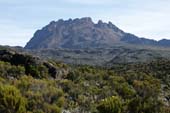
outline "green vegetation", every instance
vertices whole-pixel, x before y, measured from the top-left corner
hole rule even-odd
[[[121,113],[122,109],[122,105],[121,100],[117,97],[113,96],[108,98],[107,98],[101,101],[97,108],[98,109],[100,113]]]
[[[63,91],[60,89],[56,87],[55,88],[56,84],[55,81],[51,80],[41,80],[35,79],[31,77],[24,76],[19,80],[15,81],[15,85],[18,87],[24,96],[25,97],[27,97],[28,101],[28,106],[27,110],[32,111],[35,113],[37,113],[39,111],[46,113],[60,113],[62,107],[64,103]]]
[[[0,84],[0,112],[3,113],[25,113],[26,111],[26,106],[27,102],[25,98],[21,95],[20,91],[15,87],[10,85],[4,85]]]
[[[0,86],[0,112],[7,113],[27,113],[25,112],[34,113],[61,113],[61,108],[63,107],[64,103],[64,95],[62,89],[56,87],[56,82],[53,80],[41,79],[43,80],[37,79],[32,78],[34,77],[28,76],[22,76],[21,78],[12,80],[6,80],[2,78],[1,77]]]
[[[163,89],[160,87],[164,84],[161,84],[161,79],[159,79],[155,77],[150,74],[146,74],[143,72],[139,72],[131,70],[125,70],[120,72],[122,73],[115,72],[114,70],[98,68],[86,66],[79,66],[79,67],[72,69],[72,71],[66,76],[65,76],[64,80],[59,80],[60,85],[63,89],[65,93],[65,95],[68,95],[67,100],[67,104],[66,108],[69,109],[74,108],[78,108],[81,112],[85,111],[98,112],[105,113],[103,112],[112,113],[120,113],[118,112],[125,113],[129,112],[132,113],[162,113],[162,109],[164,109],[165,105],[165,103],[161,100],[165,99],[165,95],[162,94]],[[168,100],[168,104],[169,106],[169,102]],[[105,101],[102,100],[104,99]],[[116,108],[119,107],[121,108]]]
[[[149,63],[123,64],[115,64],[108,68],[100,67],[85,66],[81,65],[77,66],[71,66],[53,61],[42,63],[44,62],[37,63],[35,59],[26,56],[27,62],[23,63],[22,60],[26,58],[22,56],[18,63],[14,59],[15,63],[10,60],[0,60],[0,112],[5,113],[60,113],[64,110],[68,110],[75,113],[89,113],[87,112],[96,113],[170,113],[170,60],[165,60],[159,59],[155,61]]]

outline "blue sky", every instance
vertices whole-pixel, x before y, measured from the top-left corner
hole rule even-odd
[[[95,23],[100,19],[106,22],[110,21],[117,26],[127,32],[129,32],[141,37],[151,38],[157,40],[164,38],[170,39],[170,0],[0,0],[0,45],[23,46],[25,45],[27,41],[31,38],[36,30],[41,28],[46,25],[53,20],[57,20],[62,18],[66,20],[67,19],[72,18],[91,17]]]

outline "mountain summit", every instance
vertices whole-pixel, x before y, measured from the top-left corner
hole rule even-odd
[[[170,47],[170,40],[164,40],[158,41],[142,38],[140,38],[132,34],[124,32],[124,31],[120,29],[110,22],[106,23],[100,20],[96,23],[93,22],[91,18],[87,17],[84,18],[78,19],[72,19],[66,20],[66,21],[61,19],[57,21],[53,21],[49,24],[40,30],[36,31],[32,39],[26,44],[25,48],[28,49],[37,49],[58,48],[69,48],[73,49],[82,48],[90,48],[101,47],[112,46],[115,44],[123,43],[132,44],[144,45],[155,46],[166,46]]]

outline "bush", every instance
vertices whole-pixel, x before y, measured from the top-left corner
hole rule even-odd
[[[35,113],[60,113],[60,109],[63,107],[64,103],[64,94],[62,90],[56,87],[57,85],[55,80],[39,79],[34,79],[33,77],[29,76],[22,76],[20,80],[16,81],[16,85],[21,91],[24,96],[28,98],[28,104],[27,109]]]
[[[26,104],[27,102],[25,98],[23,97],[22,96],[20,92],[16,87],[8,85],[2,85],[1,83],[0,88],[0,113],[26,113]]]
[[[12,65],[9,63],[4,62],[0,61],[0,72],[1,76],[0,74],[1,77],[10,78],[8,77],[18,78],[25,74],[25,68],[22,66],[16,66]]]
[[[98,106],[97,109],[98,109],[100,113],[121,113],[122,109],[122,103],[120,98],[115,96],[114,96],[107,98],[101,101]]]

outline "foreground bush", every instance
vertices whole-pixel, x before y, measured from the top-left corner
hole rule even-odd
[[[113,96],[108,98],[107,98],[101,101],[98,107],[96,108],[98,109],[100,113],[121,113],[122,109],[122,103],[119,97]]]
[[[22,96],[19,90],[13,86],[8,85],[4,85],[0,84],[0,113],[26,113],[26,104],[27,102],[25,98],[23,97]]]
[[[27,110],[32,112],[35,113],[61,113],[61,108],[63,107],[64,103],[64,95],[62,90],[56,87],[57,85],[55,81],[56,80],[38,79],[34,79],[33,77],[29,76],[22,76],[20,80],[16,80],[15,82],[15,86],[19,88],[17,89],[20,89],[22,94],[28,99],[28,103]]]

